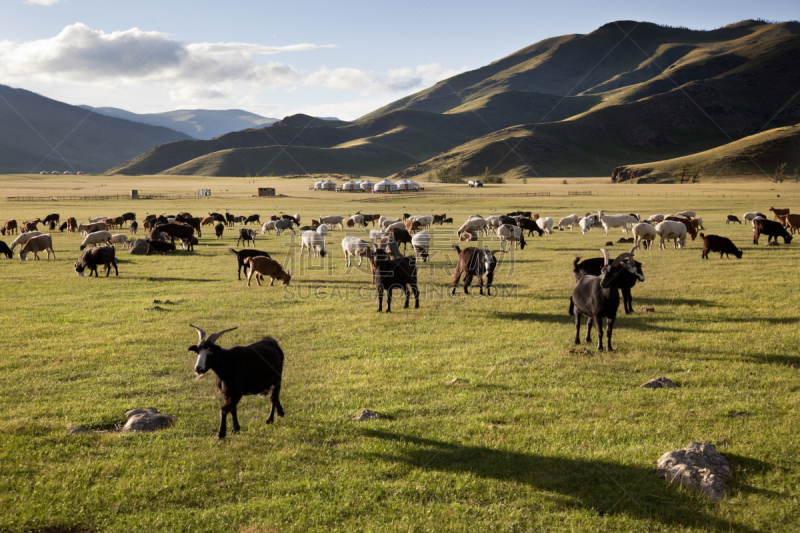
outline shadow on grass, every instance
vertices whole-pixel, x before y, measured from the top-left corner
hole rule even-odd
[[[403,447],[395,453],[373,453],[369,455],[380,460],[404,464],[422,470],[433,470],[457,474],[466,473],[487,479],[528,485],[544,492],[553,492],[566,497],[560,502],[565,506],[589,511],[601,516],[612,514],[623,514],[638,520],[659,522],[666,525],[741,532],[753,532],[753,528],[702,513],[704,506],[697,497],[687,491],[682,491],[655,476],[653,468],[602,461],[535,455],[480,446],[470,446],[378,430],[364,430],[364,436],[391,442]]]
[[[555,323],[564,324],[570,324],[574,325],[575,319],[567,314],[568,305],[568,301],[563,314],[534,313],[530,312],[494,312],[493,315],[496,318],[510,320],[518,320]]]

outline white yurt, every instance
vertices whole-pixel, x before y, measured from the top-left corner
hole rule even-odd
[[[323,182],[323,184],[322,188],[326,190],[335,190],[336,186],[334,182],[330,180],[328,180]]]
[[[359,182],[360,188],[360,189],[365,190],[372,190],[374,186],[374,183],[368,180],[363,180]]]
[[[377,192],[382,192],[397,191],[397,185],[387,179],[382,181],[375,184],[374,189]]]
[[[395,183],[398,190],[408,190],[409,188],[409,182],[405,180],[401,180]]]
[[[316,190],[320,189],[324,189],[325,180],[320,180],[314,184],[314,189]]]
[[[410,189],[416,190],[419,189],[419,185],[418,183],[413,181],[414,180],[408,180],[409,188]]]
[[[342,190],[347,191],[358,191],[360,188],[360,184],[352,181],[344,184],[343,183]]]

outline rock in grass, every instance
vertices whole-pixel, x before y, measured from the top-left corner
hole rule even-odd
[[[91,432],[85,428],[81,427],[73,427],[68,430],[68,434],[71,435],[75,435],[88,434]]]
[[[660,388],[677,388],[677,385],[671,380],[663,376],[649,381],[641,385],[641,387],[646,388],[651,388],[655,389]]]
[[[148,432],[170,427],[176,418],[174,415],[162,414],[157,409],[149,408],[147,409],[134,409],[130,410],[125,413],[127,420],[121,431],[124,432]]]
[[[366,409],[353,418],[354,421],[364,421],[371,420],[380,419],[380,414],[375,411]]]
[[[717,451],[714,445],[707,443],[692,442],[683,449],[665,453],[657,460],[657,476],[665,478],[671,482],[677,481],[685,486],[698,491],[711,500],[717,501],[726,495],[729,490],[728,481],[732,474],[729,462],[722,454]]]
[[[148,249],[148,245],[145,239],[136,239],[130,246],[129,253],[135,255],[145,255]]]
[[[465,379],[456,377],[451,380],[445,381],[444,384],[450,386],[450,385],[461,384],[465,384],[469,383],[469,381]]]

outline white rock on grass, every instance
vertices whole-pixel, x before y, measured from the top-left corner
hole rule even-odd
[[[677,388],[677,386],[674,382],[667,378],[662,376],[655,379],[649,381],[641,385],[641,387],[646,388],[654,388],[652,389],[661,388]]]
[[[380,419],[380,414],[375,411],[366,409],[353,418],[354,421],[364,421],[371,420]]]
[[[176,418],[175,416],[161,413],[156,409],[148,408],[150,409],[135,409],[127,411],[125,414],[128,418],[125,424],[121,430],[123,432],[148,432],[170,427]]]
[[[700,492],[706,497],[714,501],[719,500],[729,492],[728,481],[732,474],[729,462],[722,454],[717,451],[714,445],[707,443],[692,442],[683,449],[665,453],[657,460],[657,476],[667,479],[671,482],[679,482],[683,485]]]

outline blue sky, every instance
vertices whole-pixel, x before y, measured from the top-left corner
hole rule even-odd
[[[478,68],[544,38],[571,33],[587,33],[615,19],[641,20],[700,29],[711,29],[745,19],[800,20],[799,0],[753,1],[617,0],[485,1],[406,0],[402,2],[369,0],[327,2],[181,0],[4,0],[0,29],[0,83],[25,88],[68,103],[118,107],[137,112],[156,112],[182,108],[230,109],[235,107],[278,118],[298,112],[352,119],[458,72]]]

